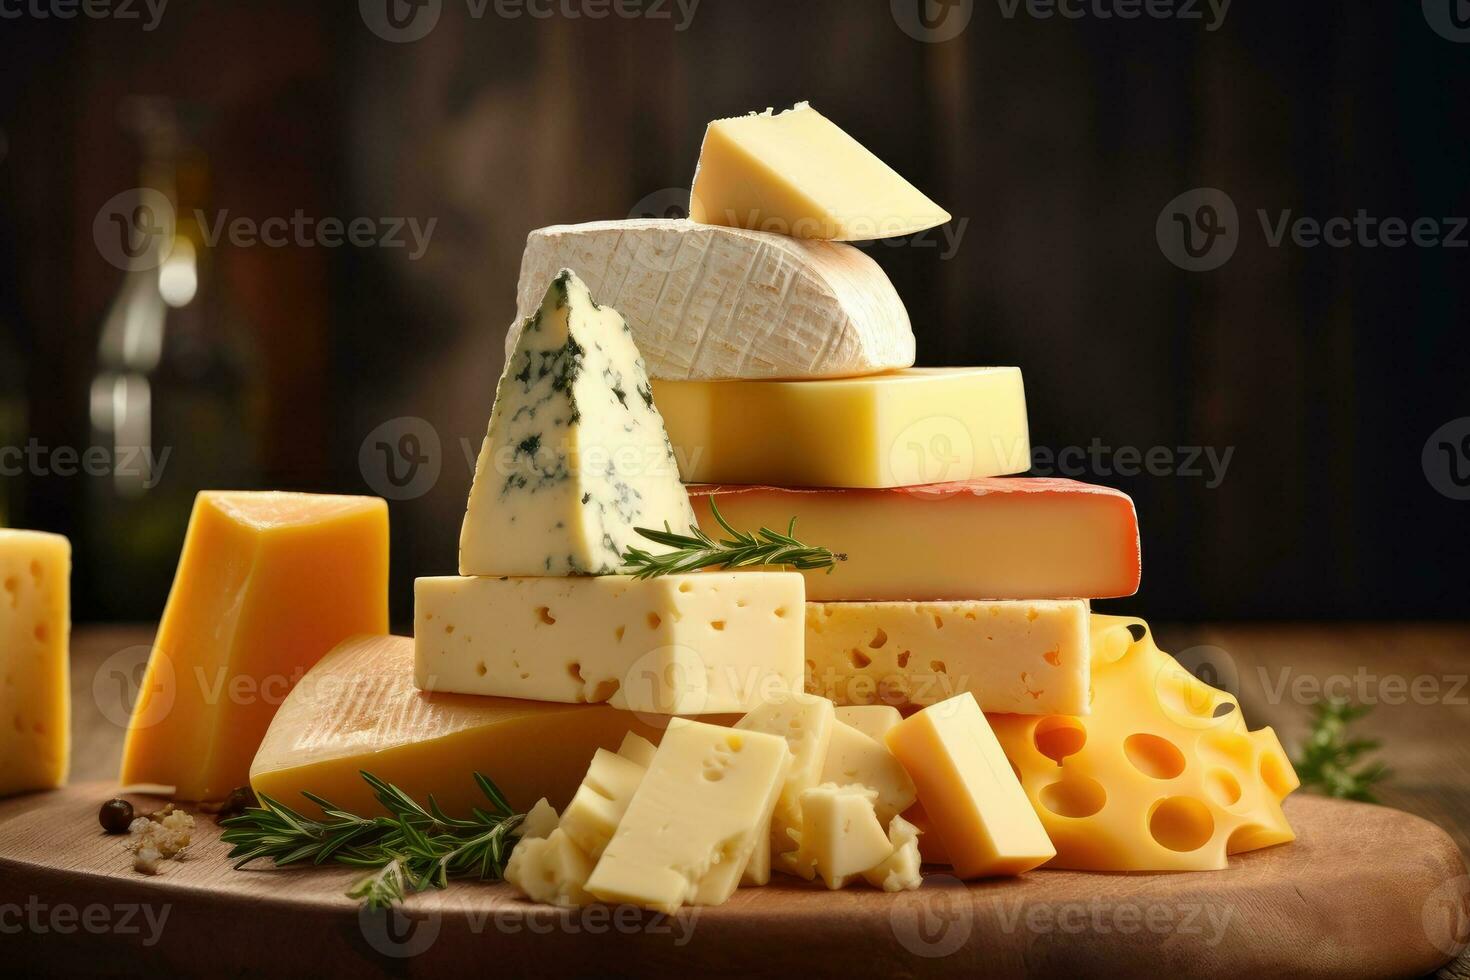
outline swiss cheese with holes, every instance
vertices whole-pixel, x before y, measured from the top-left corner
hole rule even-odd
[[[70,734],[70,694],[68,664],[71,547],[67,539],[59,535],[29,531],[0,529],[0,795],[60,786],[65,782],[69,764]]]

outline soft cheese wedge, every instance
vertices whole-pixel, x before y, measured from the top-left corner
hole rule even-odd
[[[578,703],[606,703],[618,708],[665,714],[741,713],[760,703],[770,690],[801,686],[803,667],[803,578],[794,572],[704,572],[639,579],[629,576],[558,578],[433,577],[416,580],[415,681],[422,690]]]
[[[388,516],[385,501],[375,498],[282,493],[204,492],[196,499],[179,566],[126,735],[120,782],[173,785],[179,798],[189,800],[221,799],[246,782],[252,759],[279,705],[306,671],[342,640],[359,633],[385,633],[388,623]]]
[[[838,490],[767,486],[699,485],[688,488],[701,526],[709,534],[721,533],[709,507],[712,501],[735,527],[784,527],[796,516],[799,536],[843,552],[849,559],[830,571],[806,572],[809,601],[1103,598],[1132,595],[1140,583],[1139,525],[1132,499],[1118,490],[1065,479],[993,478],[874,490]]]
[[[790,759],[785,738],[758,732],[734,730],[676,718],[669,725],[653,762],[585,887],[597,899],[612,904],[625,903],[669,913],[684,904],[719,905],[732,895],[754,848],[766,844],[757,837],[775,808]]]
[[[467,816],[472,807],[486,805],[470,775],[477,770],[491,777],[518,812],[544,797],[547,802],[539,811],[537,825],[572,800],[596,751],[616,748],[629,732],[655,739],[659,732],[635,714],[606,707],[420,692],[413,684],[413,641],[399,636],[371,636],[349,640],[323,658],[293,690],[279,710],[250,769],[252,787],[304,812],[314,810],[301,791],[312,792],[350,811],[364,814],[381,812],[371,790],[358,773],[366,769],[422,801],[432,794],[451,816]]]
[[[788,111],[758,113],[710,122],[705,135],[691,195],[690,216],[696,222],[756,229],[800,238],[846,241],[879,239],[907,235],[949,222],[951,216],[860,143],[805,102]]]
[[[880,488],[909,486],[1017,473],[1030,469],[1030,448],[1021,371],[1012,367],[987,368],[915,368],[867,377],[801,381],[658,381],[653,384],[686,483],[766,484],[791,487]]]
[[[635,526],[683,530],[694,522],[672,450],[654,402],[645,367],[627,324],[615,309],[598,305],[575,273],[565,269],[553,279],[538,309],[527,318],[498,385],[487,434],[481,449],[461,535],[460,568],[461,575],[601,575],[617,573],[629,544],[656,552],[662,547],[637,536]]]
[[[899,707],[930,705],[967,691],[974,695],[983,711],[1028,714],[1087,714],[1089,705],[1091,635],[1088,604],[1083,600],[975,601],[942,602],[832,602],[807,604],[806,657],[806,689],[841,704],[883,704]]]
[[[71,547],[66,537],[42,532],[0,529],[0,706],[0,795],[58,787],[66,781],[70,754],[70,713],[69,658]]]
[[[616,308],[627,320],[651,377],[669,379],[813,378],[868,374],[913,365],[916,344],[905,307],[885,273],[867,254],[852,246],[669,219],[631,219],[549,227],[530,232],[523,257],[518,290],[518,321],[507,334],[507,361],[512,360],[525,323],[540,307],[547,283],[564,267],[573,270],[601,303]]]

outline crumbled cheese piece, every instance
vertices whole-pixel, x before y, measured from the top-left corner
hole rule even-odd
[[[134,869],[140,873],[155,875],[161,872],[160,861],[170,859],[180,859],[191,842],[195,823],[192,815],[170,804],[156,814],[134,819],[129,826],[129,839],[125,846],[134,856]]]

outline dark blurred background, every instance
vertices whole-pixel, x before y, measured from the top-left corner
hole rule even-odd
[[[546,224],[664,212],[691,176],[708,119],[808,99],[956,215],[942,233],[870,248],[909,305],[923,364],[1020,364],[1026,376],[1037,471],[1116,485],[1135,497],[1143,530],[1144,590],[1121,607],[1157,618],[1465,618],[1470,550],[1470,249],[1466,94],[1470,84],[1470,25],[1463,2],[1233,3],[1071,0],[1062,12],[1024,0],[647,0],[445,0],[339,3],[114,0],[99,17],[63,0],[6,0],[0,27],[0,523],[65,532],[77,543],[77,619],[155,619],[166,595],[193,493],[202,486],[264,487],[400,495],[392,504],[396,618],[407,620],[414,575],[452,572],[472,460],[488,416],[525,233]],[[177,215],[178,246],[159,269],[122,251],[122,217],[157,218],[127,191],[154,189]],[[1425,219],[1418,244],[1384,245],[1377,226],[1326,245],[1289,222],[1359,214],[1376,221]],[[387,480],[376,446],[411,447],[427,473],[405,492]],[[1167,240],[1178,214],[1218,248],[1192,260]],[[273,237],[280,247],[227,230],[237,218]],[[322,245],[358,220],[359,244]]]

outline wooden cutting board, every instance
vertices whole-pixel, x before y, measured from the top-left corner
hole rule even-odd
[[[412,898],[403,912],[367,914],[341,895],[354,872],[332,868],[231,870],[212,817],[198,816],[200,832],[188,859],[151,878],[133,872],[121,838],[102,835],[94,815],[112,787],[97,783],[0,802],[0,954],[6,971],[102,974],[222,973],[226,975],[403,976],[441,977],[471,971],[510,976],[541,974],[647,975],[676,970],[711,975],[791,974],[798,970],[880,977],[963,975],[1133,976],[1138,974],[1231,977],[1290,974],[1331,977],[1423,975],[1451,960],[1470,938],[1470,884],[1460,852],[1443,831],[1420,818],[1386,808],[1297,795],[1286,808],[1299,839],[1292,844],[1239,856],[1221,873],[1114,875],[1044,870],[1019,878],[962,884],[933,867],[920,890],[892,896],[861,887],[834,892],[789,879],[763,889],[742,889],[724,906],[658,916],[629,909],[560,910],[526,903],[506,885],[466,884]],[[158,802],[134,798],[146,810]]]

